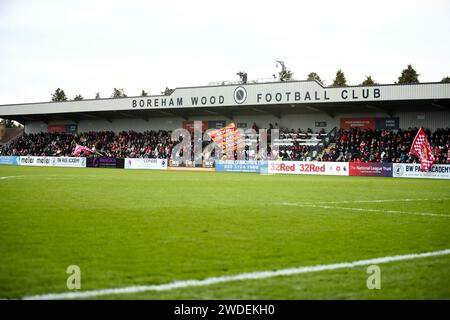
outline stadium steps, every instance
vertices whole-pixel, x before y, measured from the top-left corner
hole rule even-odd
[[[323,149],[323,151],[318,155],[320,156],[316,157],[322,159],[323,155],[327,152],[328,153],[331,149],[335,147],[336,143],[331,143],[326,147],[328,148]]]

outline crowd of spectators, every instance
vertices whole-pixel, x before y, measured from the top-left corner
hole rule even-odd
[[[335,143],[335,146],[323,154],[321,160],[326,161],[365,162],[413,163],[418,161],[415,156],[409,153],[413,141],[419,129],[417,128],[409,128],[405,130],[400,129],[396,130],[378,130],[353,128],[348,130],[339,130]],[[449,163],[448,154],[450,139],[450,128],[445,129],[438,129],[432,132],[428,129],[424,129],[436,159],[436,163],[444,164]]]
[[[76,144],[90,148],[92,156],[116,157],[121,158],[169,158],[174,145],[182,141],[181,137],[175,142],[171,140],[171,131],[160,130],[140,132],[130,131],[123,131],[116,134],[111,131],[88,132],[76,134],[64,133],[46,133],[24,134],[9,144],[0,147],[0,155],[31,156],[73,156]],[[270,129],[281,129],[278,142],[279,153],[274,156],[281,160],[307,160],[310,155],[311,146],[321,139],[321,135],[325,135],[324,131],[313,133],[311,129],[304,131],[300,129],[296,130],[278,127],[278,124],[270,125],[268,132],[268,146],[267,153],[271,154],[270,144],[271,142]],[[243,151],[243,159],[250,160],[258,159],[254,149],[247,147]],[[259,140],[251,135],[246,137],[247,143],[253,139],[258,144]],[[211,142],[203,140],[202,150]],[[213,148],[208,157],[214,157],[215,153]],[[254,125],[255,132],[259,132],[260,128]],[[194,137],[192,133],[191,138],[192,145],[194,142]],[[86,156],[83,152],[80,156]]]
[[[25,134],[20,137],[8,145],[0,147],[0,155],[31,156],[71,156],[77,144],[84,146],[92,150],[92,155],[98,156],[124,158],[126,157],[133,158],[137,157],[150,158],[168,158],[174,144],[170,139],[171,131],[146,131],[144,132],[124,131],[117,134],[111,131],[103,131],[82,133],[78,134],[58,133],[47,133]]]
[[[88,147],[94,156],[125,158],[170,158],[173,148],[181,139],[175,142],[171,140],[171,131],[158,130],[141,132],[129,131],[123,131],[116,134],[111,131],[90,132],[77,134],[61,133],[47,133],[25,134],[18,138],[8,145],[0,146],[0,155],[31,156],[72,156],[77,144]],[[412,142],[419,128],[409,128],[405,130],[382,130],[360,129],[355,128],[347,130],[339,130],[333,147],[325,151],[318,160],[326,161],[414,163],[418,160],[409,153]],[[271,136],[268,137],[268,147],[267,152],[279,160],[310,160],[315,142],[327,136],[324,130],[314,133],[309,129],[305,131],[280,128],[280,136],[277,142],[279,150],[278,154],[273,155],[270,148]],[[450,128],[445,129],[438,129],[432,132],[428,129],[425,130],[436,159],[436,163],[450,163],[449,151],[450,139]],[[247,146],[244,150],[244,159],[251,160],[256,159],[255,151]],[[203,142],[203,149],[209,142]],[[279,128],[272,125],[268,129]],[[214,156],[213,150],[209,156]],[[254,129],[259,130],[255,125]]]

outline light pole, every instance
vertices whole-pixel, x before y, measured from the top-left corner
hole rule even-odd
[[[290,71],[288,71],[283,61],[277,61],[276,64],[276,68],[278,68],[278,64],[280,65],[282,69],[281,70],[279,73],[279,80],[282,81],[286,81],[291,80],[292,74]]]

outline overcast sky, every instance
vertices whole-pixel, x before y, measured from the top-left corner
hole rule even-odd
[[[0,0],[0,104],[45,101],[49,101],[54,90],[60,86],[71,100],[77,94],[92,99],[97,91],[103,97],[109,97],[115,87],[124,89],[128,96],[138,95],[143,88],[151,94],[160,94],[165,87],[200,86],[215,81],[238,80],[236,71],[247,71],[249,79],[269,78],[276,72],[276,60],[282,60],[298,80],[305,79],[309,72],[316,71],[328,86],[339,68],[343,70],[349,84],[360,84],[366,75],[371,75],[378,83],[393,83],[409,63],[419,72],[421,82],[439,81],[445,76],[450,76],[450,0],[377,0],[305,1],[273,0],[245,1],[241,0],[203,1],[67,0]]]

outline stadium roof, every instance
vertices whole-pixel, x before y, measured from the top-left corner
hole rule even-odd
[[[402,85],[395,84],[368,86],[325,87],[315,81],[290,81],[284,82],[259,83],[215,86],[178,88],[169,96],[160,95],[144,97],[133,97],[98,99],[75,101],[30,103],[22,104],[0,105],[0,118],[12,119],[20,122],[39,121],[69,120],[73,121],[103,119],[111,121],[116,118],[138,118],[147,119],[157,117],[179,116],[186,119],[196,116],[215,115],[232,119],[234,115],[269,114],[280,118],[282,114],[299,113],[325,113],[333,117],[341,113],[381,112],[389,115],[401,111],[439,111],[450,110],[450,83],[426,83]]]

